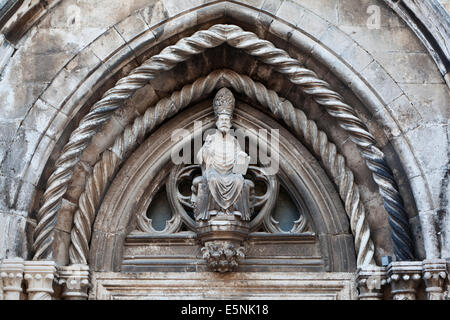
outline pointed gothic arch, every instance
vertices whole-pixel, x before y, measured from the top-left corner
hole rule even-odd
[[[298,61],[288,56],[286,52],[276,48],[268,42],[261,40],[255,35],[235,26],[218,25],[212,27],[206,31],[199,31],[190,37],[182,39],[175,45],[164,49],[160,54],[149,59],[142,65],[133,70],[130,74],[117,82],[116,86],[105,93],[102,99],[95,104],[87,115],[82,119],[78,128],[73,132],[60,157],[56,164],[57,168],[50,178],[44,197],[45,201],[38,213],[39,222],[35,231],[35,240],[33,245],[35,252],[34,259],[39,259],[51,253],[51,245],[53,237],[52,226],[56,221],[62,198],[67,189],[67,184],[72,177],[74,165],[79,161],[79,155],[87,146],[91,138],[96,132],[96,128],[109,119],[113,111],[120,107],[124,101],[162,70],[170,70],[179,62],[184,61],[189,57],[202,52],[207,48],[215,47],[225,42],[258,57],[265,63],[275,66],[278,72],[286,75],[291,82],[300,86],[304,93],[311,95],[318,104],[324,106],[329,114],[337,119],[341,127],[349,133],[352,140],[359,148],[379,188],[385,204],[393,234],[395,252],[399,259],[411,259],[413,254],[413,247],[406,213],[403,207],[403,203],[392,173],[384,158],[384,154],[376,145],[375,139],[369,132],[363,121],[361,121],[350,106],[344,103],[341,96],[329,88],[328,84],[324,81],[319,79],[313,71],[303,68]]]
[[[173,141],[171,136],[166,134],[176,128],[192,129],[194,121],[202,121],[205,129],[211,127],[215,121],[208,101],[197,108],[189,108],[158,129],[155,133],[148,137],[123,165],[123,169],[119,172],[106,193],[93,226],[93,231],[90,255],[90,266],[93,271],[119,271],[122,263],[125,238],[129,232],[131,223],[136,213],[136,200],[141,198],[147,186],[154,181],[160,181],[159,174],[171,161],[171,151],[180,141]],[[355,269],[355,257],[349,225],[346,215],[332,184],[313,157],[301,144],[284,129],[278,125],[282,142],[280,146],[280,170],[291,185],[292,191],[303,198],[310,214],[309,218],[315,226],[315,231],[320,240],[324,256],[328,260],[326,270],[348,272]],[[254,109],[242,105],[238,110],[234,121],[236,128],[269,129],[277,123]]]
[[[367,132],[372,133],[382,152],[388,155],[385,164],[371,158],[371,171],[387,179],[379,183],[385,188],[382,193],[385,199],[389,199],[388,210],[398,210],[397,190],[406,199],[408,215],[404,215],[404,227],[409,223],[413,229],[418,259],[440,257],[439,250],[445,252],[445,236],[441,239],[441,250],[434,224],[435,212],[441,212],[446,203],[433,204],[433,188],[429,183],[430,177],[419,157],[420,153],[410,136],[385,137],[381,131],[396,135],[405,129],[398,120],[392,100],[396,94],[401,94],[399,103],[408,102],[408,94],[394,82],[386,86],[375,79],[386,79],[385,65],[369,54],[355,41],[320,18],[313,19],[310,27],[298,21],[286,19],[286,14],[272,12],[270,8],[255,7],[237,2],[220,1],[203,3],[186,11],[172,8],[168,19],[141,29],[133,29],[132,34],[121,28],[125,21],[137,21],[136,13],[118,23],[98,39],[76,54],[63,70],[54,73],[48,85],[31,104],[17,133],[26,132],[33,123],[33,117],[45,108],[54,108],[59,113],[42,115],[46,127],[37,141],[25,141],[33,151],[23,155],[24,160],[14,161],[22,156],[17,147],[20,135],[3,157],[0,175],[15,171],[23,180],[8,176],[5,181],[12,185],[5,201],[12,214],[5,218],[6,226],[11,226],[10,238],[16,237],[14,231],[31,224],[34,229],[34,211],[41,207],[42,194],[38,191],[33,201],[33,190],[44,188],[50,175],[61,161],[56,161],[71,133],[77,131],[78,122],[88,111],[89,104],[94,104],[103,92],[113,87],[113,82],[124,77],[147,58],[172,45],[180,38],[191,36],[195,31],[207,29],[217,23],[235,24],[258,35],[260,39],[267,40],[286,50],[291,56],[303,60],[296,49],[307,52],[313,62],[321,64],[316,68],[309,68],[317,72],[319,80],[326,80],[353,108],[354,98],[347,92],[352,92],[369,112],[363,112],[358,107],[354,108],[356,117],[369,126]],[[123,116],[133,107],[128,109],[106,124],[89,144],[87,152],[74,151],[89,161],[76,164],[74,176],[70,178],[64,170],[58,172],[58,178],[67,179],[69,191],[62,197],[62,207],[57,210],[57,218],[40,217],[45,226],[42,239],[51,238],[52,230],[57,230],[56,236],[40,258],[57,249],[56,256],[50,257],[62,266],[69,263],[68,250],[73,213],[78,209],[78,198],[81,192],[89,187],[83,180],[93,179],[89,172],[98,163],[96,159],[122,131],[137,114]],[[377,190],[372,190],[374,182],[367,183],[364,179],[371,180],[364,163],[347,163],[347,174],[354,174],[354,182],[362,186],[360,202],[369,207],[366,211],[378,253],[376,259],[379,264],[381,255],[394,255],[386,233],[377,232],[386,216],[381,207]],[[348,147],[350,135],[342,135],[343,128],[327,127],[327,121],[315,118],[313,113],[311,119],[316,120],[317,126],[311,129],[327,134],[326,142],[335,143],[343,158],[363,159]],[[185,82],[171,83],[171,72],[166,72],[146,88],[150,91],[157,87],[159,82],[167,81],[168,94],[212,70],[201,66],[193,68],[188,61],[179,65],[175,72],[186,77]],[[243,56],[243,65],[250,61],[249,71],[236,70],[278,92],[281,97],[292,99],[288,94],[295,91],[277,87],[276,82],[285,84],[282,76],[271,82],[266,78],[262,81],[258,74],[262,69],[254,68],[253,61]],[[8,245],[6,256],[31,254],[24,241],[13,248],[3,235],[2,242]],[[317,159],[333,158],[328,154],[316,154],[325,136],[316,132],[317,139],[308,147]],[[95,51],[101,61],[96,65],[90,65],[90,50]],[[214,54],[202,53],[206,64],[215,64]],[[48,193],[48,198],[57,199],[63,188]],[[222,51],[232,58],[241,57],[227,47]],[[94,115],[87,126],[101,124],[101,120]],[[108,43],[108,48],[102,47],[102,41],[115,38],[120,40]],[[311,12],[299,5],[306,18],[312,18]],[[320,72],[322,68],[337,76],[332,78]],[[20,46],[13,60],[20,61],[21,51]],[[373,123],[382,123],[383,130],[374,129]],[[346,204],[354,201],[347,200],[345,207],[347,215],[353,210]],[[59,207],[58,201],[46,206],[52,209]],[[366,194],[373,196],[372,203],[364,200]],[[352,61],[351,57],[364,57],[363,61]],[[293,99],[295,107],[304,105]],[[390,176],[386,164],[391,168],[394,174]],[[75,139],[77,144],[83,145],[85,141]],[[368,58],[369,67],[361,65]],[[109,155],[111,160],[115,153],[110,149]],[[102,112],[106,112],[109,106],[103,105]],[[81,71],[70,68],[81,65]],[[356,130],[352,135],[366,134]],[[403,245],[405,240],[393,237]],[[105,132],[110,135],[109,139],[101,135]],[[184,67],[192,72],[180,72]],[[345,146],[340,146],[340,141],[347,141]],[[348,56],[348,47],[354,53]],[[140,98],[136,97],[131,103],[135,103]],[[218,63],[220,67],[232,67]],[[322,35],[318,30],[327,30]],[[305,113],[310,116],[306,105]],[[335,44],[331,39],[339,39]],[[414,195],[409,195],[410,187]]]

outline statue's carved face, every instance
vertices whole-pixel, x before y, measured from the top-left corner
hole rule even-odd
[[[231,123],[231,116],[224,114],[220,114],[217,119],[216,124],[218,130],[224,134],[228,133],[231,128],[232,124]]]

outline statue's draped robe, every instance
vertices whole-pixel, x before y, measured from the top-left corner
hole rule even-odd
[[[197,157],[200,163],[204,164],[204,175],[207,179],[210,192],[218,206],[225,211],[229,211],[233,204],[235,204],[242,192],[244,182],[244,178],[242,174],[233,173],[233,168],[238,154],[243,153],[236,138],[228,134],[224,135],[218,131],[214,134],[208,136],[203,146],[198,152]]]

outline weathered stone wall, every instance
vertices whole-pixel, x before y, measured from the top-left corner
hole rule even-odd
[[[400,185],[415,237],[418,257],[450,257],[450,224],[448,212],[448,134],[449,104],[448,85],[427,49],[402,19],[381,0],[331,0],[177,1],[122,1],[118,0],[76,1],[52,1],[42,12],[31,27],[19,37],[2,38],[0,95],[0,258],[19,256],[30,259],[31,236],[47,179],[54,169],[54,162],[80,119],[108,88],[144,60],[180,38],[217,22],[237,24],[280,46],[328,81],[357,111],[359,116],[364,119],[385,153]],[[266,68],[232,50],[222,60],[218,59],[222,49],[218,48],[171,71],[152,82],[146,89],[138,92],[125,110],[118,113],[84,153],[63,207],[71,208],[71,193],[79,194],[94,163],[119,131],[150,104],[173,90],[216,68],[225,67],[250,75],[300,105],[333,140],[357,174],[357,182],[364,186],[362,196],[367,208],[373,238],[378,248],[377,256],[391,255],[390,230],[376,188],[362,159],[344,131],[310,101],[290,90],[289,85]],[[67,209],[59,213],[57,240],[65,245],[59,247],[61,264],[66,262],[73,210]]]

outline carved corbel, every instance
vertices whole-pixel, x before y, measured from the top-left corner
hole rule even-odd
[[[54,292],[53,287],[53,282],[55,278],[56,270],[56,265],[54,261],[36,261],[26,261],[24,268],[24,277],[26,281],[27,285],[28,300],[52,300],[52,296]]]
[[[412,261],[399,261],[397,262],[391,262],[388,267],[388,283],[391,283],[391,290],[394,300],[416,300],[416,289],[422,276],[422,262]]]
[[[88,298],[89,280],[89,266],[81,264],[76,264],[74,265],[58,267],[59,279],[58,283],[62,286],[62,298],[65,300],[85,300]]]
[[[11,259],[4,259],[0,267],[0,275],[2,280],[3,288],[3,300],[20,300],[22,292],[23,292],[22,285],[24,266],[24,260],[20,258],[15,258]]]
[[[431,260],[423,260],[423,278],[425,282],[427,295],[428,300],[444,300],[444,282],[447,276],[446,267],[446,261],[443,259],[435,259]]]
[[[381,267],[372,265],[366,265],[358,269],[357,276],[357,282],[359,290],[359,300],[383,300],[383,288],[387,281],[387,273],[385,267]]]

